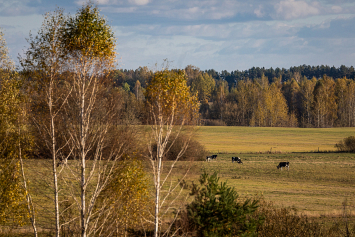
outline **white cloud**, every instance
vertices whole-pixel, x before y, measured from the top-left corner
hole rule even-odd
[[[160,63],[165,57],[176,62],[177,66],[195,65],[203,69],[213,68],[217,70],[225,70],[246,69],[253,66],[278,67],[286,67],[304,64],[316,65],[321,64],[354,64],[354,54],[355,50],[353,40],[352,26],[352,22],[341,21],[333,22],[334,19],[354,19],[355,5],[354,0],[201,0],[91,0],[98,5],[102,14],[108,17],[117,37],[117,50],[122,58],[123,67],[135,69],[139,66],[152,65],[156,62]],[[29,31],[35,34],[43,21],[43,15],[32,14],[37,12],[41,14],[55,10],[55,5],[63,7],[66,12],[75,13],[75,10],[88,0],[61,1],[57,0],[50,1],[36,0],[0,0],[0,25],[6,30],[5,34],[11,54],[15,58],[22,49]],[[9,17],[10,13],[17,17]],[[263,18],[259,22],[256,18]]]
[[[113,6],[116,5],[123,6],[134,5],[141,6],[146,5],[152,1],[149,0],[94,0],[94,4],[95,3],[99,5],[109,5]],[[76,1],[77,5],[83,5],[83,3],[85,3],[89,1],[90,0],[78,0]]]
[[[172,19],[195,20],[203,20],[208,19],[215,20],[219,20],[233,17],[234,16],[241,12],[245,12],[245,3],[241,3],[237,1],[233,1],[223,0],[219,1],[211,0],[199,0],[181,1],[173,2],[165,0],[157,0],[155,1],[150,1],[148,11],[152,14],[162,17],[166,17]]]
[[[133,13],[137,11],[137,7],[118,7],[114,8],[110,7],[101,7],[101,9],[107,12],[114,13]]]
[[[27,6],[28,1],[3,1],[0,0],[0,15],[3,16],[22,16],[26,15],[35,14],[37,10],[36,7]]]
[[[130,3],[136,5],[143,6],[141,5],[146,5],[151,1],[147,0],[129,0]]]
[[[95,3],[105,5],[110,3],[110,0],[96,0]]]
[[[264,16],[265,14],[263,10],[263,8],[260,4],[258,8],[254,10],[254,14],[258,17],[260,18]]]
[[[186,10],[190,13],[196,13],[201,10],[197,7],[193,7]]]
[[[276,13],[276,18],[286,19],[287,20],[300,18],[320,14],[320,7],[318,3],[316,2],[309,4],[307,2],[303,1],[287,0],[280,1],[280,2],[274,6]]]
[[[342,11],[342,7],[338,6],[332,6],[331,8],[334,13],[341,13]]]

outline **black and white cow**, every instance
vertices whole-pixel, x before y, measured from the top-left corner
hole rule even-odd
[[[217,158],[217,155],[211,155],[213,156],[208,156],[206,157],[206,161],[208,161],[208,162],[212,160]]]
[[[239,157],[232,157],[232,163],[236,162],[240,164],[244,164],[243,163]]]
[[[280,162],[278,166],[277,165],[278,170],[280,167],[282,171],[282,167],[287,167],[289,171],[289,162]]]

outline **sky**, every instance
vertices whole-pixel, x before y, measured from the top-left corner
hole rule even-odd
[[[151,69],[162,64],[164,60],[168,60],[171,68],[184,68],[189,64],[204,70],[213,69],[217,71],[223,71],[246,70],[252,67],[279,68],[288,68],[305,64],[313,66],[324,65],[339,67],[343,65],[348,67],[355,66],[355,0],[321,0],[317,1],[309,0],[98,0],[93,1],[100,10],[100,14],[105,17],[115,33],[117,46],[118,60],[117,69],[135,69],[146,66]],[[16,63],[19,55],[23,55],[28,47],[27,39],[30,33],[36,35],[43,21],[43,14],[54,10],[58,7],[63,8],[65,13],[74,15],[77,11],[87,1],[79,0],[0,0],[0,27],[5,36],[11,57]]]

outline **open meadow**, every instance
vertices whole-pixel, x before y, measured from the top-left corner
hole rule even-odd
[[[324,128],[320,129],[296,128],[268,128],[246,127],[199,127],[195,138],[206,147],[210,154],[218,154],[217,160],[199,163],[200,169],[218,173],[222,181],[227,181],[229,185],[235,187],[240,196],[250,196],[258,194],[262,194],[266,200],[272,201],[278,206],[290,206],[295,207],[303,213],[314,216],[340,214],[342,210],[342,204],[345,199],[351,204],[355,205],[355,153],[337,153],[334,145],[344,138],[355,134],[355,128]],[[290,169],[278,170],[276,166],[283,161],[290,161]],[[239,156],[244,164],[232,163],[231,156]]]
[[[192,180],[197,184],[200,174],[204,171],[210,173],[217,172],[221,181],[227,181],[228,185],[234,187],[242,199],[261,194],[266,201],[271,201],[278,207],[294,207],[301,213],[316,218],[325,218],[325,223],[332,223],[332,218],[342,216],[344,199],[351,206],[352,214],[355,214],[355,153],[337,153],[334,144],[344,138],[355,134],[355,128],[310,129],[290,128],[223,127],[199,127],[194,137],[209,151],[209,155],[218,154],[217,159],[210,162],[202,161],[179,161],[174,168],[172,179],[175,183],[190,166],[190,171],[185,179],[189,184]],[[52,191],[46,187],[44,177],[51,178],[49,169],[51,161],[45,160],[26,160],[27,175],[31,182],[32,189],[37,191],[33,193],[38,213],[38,221],[48,228],[52,225],[51,215],[53,208],[48,198]],[[281,170],[276,168],[279,162],[290,161],[290,168]],[[243,164],[239,164],[230,160],[233,155],[242,158]],[[188,189],[181,196],[186,197]],[[166,168],[171,161],[166,161]]]
[[[256,127],[243,127],[221,126],[204,126],[202,127],[198,127],[196,133],[196,139],[206,147],[206,149],[212,153],[224,153],[237,154],[241,153],[272,152],[272,153],[279,152],[304,152],[325,151],[335,151],[334,145],[344,138],[346,137],[355,135],[355,128],[302,128]]]

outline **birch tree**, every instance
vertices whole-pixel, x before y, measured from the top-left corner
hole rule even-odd
[[[34,120],[39,132],[51,154],[52,161],[53,187],[54,192],[55,228],[56,236],[60,236],[62,227],[80,220],[80,236],[87,236],[96,234],[100,228],[97,224],[98,217],[104,209],[95,205],[98,197],[109,181],[116,163],[121,155],[121,147],[117,133],[118,129],[113,122],[118,111],[111,88],[112,83],[106,79],[107,72],[111,70],[115,64],[115,42],[111,28],[107,24],[105,19],[100,16],[98,9],[89,3],[80,8],[75,16],[64,17],[62,10],[46,15],[43,25],[37,36],[29,40],[31,46],[22,62],[26,72],[30,72],[32,87],[37,89],[34,97],[38,106],[33,108],[35,113]],[[61,199],[73,200],[74,203],[67,204],[66,210],[59,211]],[[71,218],[67,219],[63,217],[68,209],[75,212]],[[62,196],[58,195],[63,187]],[[102,202],[103,207],[106,202]]]
[[[302,115],[302,122],[304,127],[308,127],[312,126],[314,119],[313,120],[312,106],[314,102],[314,93],[313,95],[314,88],[317,82],[316,78],[312,78],[311,80],[306,79],[302,80],[300,84],[301,102],[303,110]]]
[[[38,142],[44,143],[45,152],[49,152],[52,161],[51,168],[52,181],[49,188],[53,191],[54,218],[55,220],[55,236],[59,237],[61,228],[59,204],[59,195],[60,189],[58,183],[58,177],[62,171],[63,166],[58,169],[58,165],[67,161],[67,156],[61,151],[68,145],[60,143],[58,128],[58,124],[62,123],[63,121],[60,113],[70,93],[70,88],[66,88],[66,84],[62,74],[66,70],[65,63],[66,58],[62,46],[62,33],[65,22],[65,16],[60,8],[55,11],[44,15],[44,20],[41,28],[36,36],[30,35],[28,41],[30,46],[26,53],[26,57],[21,59],[21,64],[30,81],[33,101],[32,106],[33,111],[32,118],[34,125],[37,129],[40,138]]]
[[[289,120],[287,103],[277,83],[272,83],[264,92],[264,98],[265,108],[267,112],[267,116],[265,117],[266,122],[265,126],[276,127],[286,126]]]
[[[345,127],[349,127],[354,126],[355,110],[355,83],[353,80],[345,78],[341,78],[336,80],[336,93],[338,109],[338,124],[341,126]]]
[[[160,236],[160,226],[162,222],[162,218],[168,213],[169,209],[176,199],[177,195],[167,205],[168,199],[173,192],[178,190],[179,182],[174,184],[168,184],[170,176],[174,167],[184,153],[190,140],[186,140],[175,160],[171,162],[166,171],[163,173],[164,165],[164,156],[169,150],[168,142],[173,141],[169,144],[173,144],[185,124],[193,120],[198,110],[196,97],[190,94],[190,89],[186,84],[187,78],[183,70],[166,70],[156,71],[147,88],[146,95],[150,112],[151,136],[151,141],[148,146],[149,150],[149,158],[153,174],[155,191],[154,198],[155,196],[154,228],[154,237]],[[167,190],[163,190],[164,184],[169,186]],[[152,146],[154,142],[157,146]]]
[[[209,74],[205,73],[201,73],[197,76],[198,77],[193,79],[191,85],[192,89],[193,90],[191,91],[198,92],[198,97],[199,101],[210,100],[211,98],[212,93],[215,88],[215,81]]]
[[[21,144],[24,152],[29,149],[29,138],[23,135],[28,127],[22,122],[26,119],[25,106],[25,97],[21,90],[22,81],[19,76],[14,70],[15,69],[13,61],[10,59],[3,33],[0,28],[0,118],[0,224],[3,226],[15,226],[27,224],[31,212],[27,210],[26,199],[26,190],[22,179],[20,159],[21,153]]]
[[[318,80],[315,86],[314,90],[314,94],[313,111],[316,123],[316,127],[332,127],[337,117],[337,107],[335,95],[335,83],[333,79],[326,76],[325,75],[322,79]]]
[[[237,84],[236,96],[238,105],[240,109],[240,115],[241,119],[240,120],[240,124],[241,126],[245,126],[248,125],[250,110],[251,110],[250,101],[248,97],[248,87],[250,86],[251,82],[250,80],[239,80]]]
[[[21,135],[20,130],[26,129],[20,123],[22,112],[23,95],[21,95],[18,81],[13,78],[4,78],[2,73],[0,81],[1,85],[0,92],[0,224],[10,226],[22,225],[28,222],[30,213],[27,211],[26,200],[26,191],[23,185],[20,164],[19,154],[20,143],[25,149],[25,137]]]
[[[102,214],[103,208],[96,207],[98,197],[109,182],[117,162],[122,154],[118,136],[114,136],[117,129],[113,121],[116,115],[115,101],[110,90],[112,83],[105,78],[115,64],[115,40],[111,29],[104,18],[100,16],[98,8],[93,6],[89,3],[80,8],[76,15],[67,21],[65,31],[63,35],[63,46],[68,57],[68,70],[72,91],[65,106],[66,131],[70,139],[70,157],[74,160],[71,165],[68,165],[66,182],[80,213],[79,218],[82,237],[97,234],[100,228],[97,222],[97,216]],[[75,190],[78,186],[80,187],[79,196]]]

